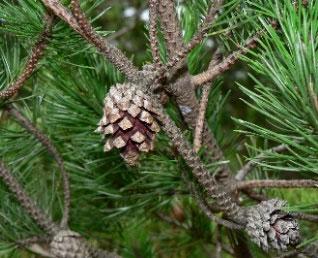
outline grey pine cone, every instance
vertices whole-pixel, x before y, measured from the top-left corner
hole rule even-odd
[[[50,250],[52,255],[57,258],[92,258],[91,253],[90,255],[90,250],[86,244],[84,239],[77,233],[73,231],[69,230],[62,230],[57,233],[53,238],[50,244]]]
[[[298,224],[296,220],[288,213],[284,212],[282,209],[286,204],[286,202],[278,199],[271,199],[273,200],[264,201],[259,204],[252,207],[247,210],[246,217],[247,221],[246,230],[251,239],[264,250],[267,251],[270,249],[275,249],[281,251],[285,251],[288,247],[297,245],[300,240],[300,236]]]
[[[148,152],[154,148],[154,141],[156,134],[161,130],[156,119],[157,113],[151,99],[140,90],[133,84],[129,83],[113,85],[104,101],[104,114],[98,125],[99,125],[96,131],[106,136],[109,135],[104,147],[104,151],[109,151],[113,148],[119,148],[121,155],[129,165],[135,165],[139,159],[140,152]]]

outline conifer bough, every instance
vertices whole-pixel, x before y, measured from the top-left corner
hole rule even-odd
[[[256,46],[264,31],[256,32],[254,36],[246,40],[245,45],[222,60],[210,63],[209,68],[204,72],[192,76],[188,71],[181,71],[185,66],[186,56],[202,41],[209,30],[211,24],[216,18],[223,4],[221,0],[215,1],[210,7],[204,20],[195,35],[188,44],[184,43],[174,1],[170,0],[150,0],[150,43],[154,63],[139,71],[133,64],[119,49],[109,44],[107,40],[96,32],[89,20],[81,9],[79,0],[71,0],[71,11],[57,0],[42,0],[46,7],[68,24],[86,40],[93,45],[120,71],[126,76],[127,82],[112,86],[105,98],[103,116],[99,123],[97,131],[107,137],[104,150],[108,151],[114,148],[119,148],[121,155],[129,165],[137,164],[140,152],[147,152],[153,149],[156,135],[162,128],[185,161],[203,191],[202,197],[205,205],[202,209],[205,213],[214,216],[215,212],[208,201],[213,200],[218,212],[222,211],[225,219],[220,219],[223,225],[236,229],[244,229],[249,237],[264,250],[269,251],[273,249],[284,251],[298,244],[300,240],[299,226],[293,215],[284,211],[285,200],[271,199],[249,207],[243,207],[232,191],[236,181],[230,175],[228,166],[219,166],[226,172],[224,181],[218,181],[206,168],[197,153],[202,143],[210,141],[208,148],[214,161],[224,161],[224,156],[213,135],[207,128],[204,117],[208,101],[209,87],[208,83],[227,70],[244,54]],[[56,258],[99,257],[112,257],[97,249],[92,249],[79,234],[69,229],[58,226],[40,210],[26,194],[10,172],[0,163],[0,169],[3,180],[16,195],[19,201],[39,225],[46,230],[50,237],[50,253]],[[196,131],[194,149],[160,104],[158,92],[163,93],[169,92],[177,101],[178,106],[186,123]],[[31,53],[30,59],[13,88],[9,87],[9,91],[0,93],[0,97],[12,97],[32,74],[45,48],[47,29]],[[159,30],[160,23],[168,52],[166,65],[160,60],[158,34]],[[315,180],[301,181],[282,182],[278,185],[288,187],[316,186]],[[201,103],[199,119],[195,119],[199,109],[195,91],[197,86],[204,85],[206,89]],[[238,174],[237,179],[242,180],[255,165],[248,165]],[[255,188],[266,182],[249,182],[248,187]],[[267,181],[267,186],[276,186],[277,184]],[[242,186],[244,182],[237,184]]]

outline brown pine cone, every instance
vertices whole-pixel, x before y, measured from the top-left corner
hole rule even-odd
[[[288,247],[297,245],[300,240],[300,236],[298,224],[296,220],[290,214],[283,211],[282,209],[286,204],[286,202],[281,200],[275,199],[271,199],[273,200],[264,201],[259,204],[252,207],[247,210],[246,217],[247,221],[246,230],[249,235],[254,242],[260,246],[263,250],[267,251],[272,248],[281,251],[285,251]]]
[[[53,239],[50,244],[50,251],[53,256],[57,258],[92,258],[92,255],[90,254],[90,250],[86,244],[83,238],[77,233],[73,231],[69,230],[62,230],[57,233],[53,238]]]
[[[104,101],[104,114],[98,125],[99,125],[96,131],[101,133],[104,135],[110,135],[106,141],[104,148],[104,151],[110,151],[113,147],[120,149],[121,155],[129,165],[135,165],[139,159],[140,152],[147,152],[154,149],[154,140],[156,135],[160,130],[159,124],[158,124],[156,119],[157,113],[151,99],[140,90],[133,84],[129,83],[113,85]]]

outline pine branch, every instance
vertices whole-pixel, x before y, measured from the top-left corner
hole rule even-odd
[[[187,177],[187,173],[183,170],[182,177],[185,182],[186,182],[187,186],[191,193],[191,194],[196,201],[201,210],[203,211],[206,216],[214,222],[219,225],[222,225],[228,228],[237,230],[238,229],[242,229],[244,228],[240,225],[236,223],[220,218],[212,213],[215,212],[219,212],[219,208],[213,207],[217,209],[212,209],[208,204],[205,199],[197,188],[197,185],[193,182]]]
[[[257,166],[257,162],[259,162],[265,159],[266,157],[266,153],[270,152],[279,153],[286,151],[288,149],[288,145],[282,144],[277,146],[276,146],[255,157],[254,160],[252,160],[248,162],[238,171],[237,172],[235,178],[236,180],[240,181],[244,180],[247,175]]]
[[[174,0],[160,0],[159,7],[158,11],[159,11],[161,26],[166,43],[166,45],[170,59],[173,56],[176,51],[178,51],[184,47],[182,35],[179,21],[177,15],[176,9],[175,2]]]
[[[191,168],[194,175],[203,188],[206,190],[210,197],[215,199],[217,204],[227,215],[230,219],[237,220],[240,208],[232,199],[229,193],[228,193],[221,187],[217,184],[214,178],[210,176],[208,171],[204,167],[199,158],[190,145],[184,138],[179,128],[175,125],[174,121],[170,119],[170,117],[163,112],[160,112],[160,116],[158,118],[161,124],[162,129],[163,129],[184,159],[189,167]]]
[[[0,161],[0,176],[4,182],[8,187],[12,193],[14,193],[17,199],[21,205],[34,220],[38,225],[50,234],[57,232],[58,228],[48,215],[44,213],[39,209],[35,203],[29,196],[14,176],[6,168],[2,161]]]
[[[149,17],[150,21],[149,26],[149,32],[151,49],[154,63],[155,67],[157,68],[161,67],[161,62],[160,58],[159,45],[157,33],[158,12],[159,3],[158,0],[149,0]]]
[[[32,49],[30,56],[27,61],[22,73],[19,76],[16,81],[9,85],[8,88],[0,92],[0,99],[7,99],[11,97],[17,93],[23,86],[25,82],[29,79],[37,67],[38,64],[40,60],[43,55],[46,48],[48,42],[48,38],[50,37],[53,20],[53,16],[51,15],[45,15],[44,19],[45,21],[45,28],[44,30],[37,41]]]
[[[47,8],[51,9],[53,13],[65,21],[72,28],[85,38],[88,42],[95,46],[109,61],[117,67],[119,71],[126,75],[129,80],[134,81],[138,80],[139,76],[138,70],[128,58],[117,48],[109,43],[106,39],[101,36],[97,34],[87,19],[82,11],[78,2],[76,1],[71,1],[72,9],[74,16],[57,0],[42,0],[44,4]]]
[[[235,186],[236,191],[237,190],[247,189],[262,188],[317,188],[318,186],[318,181],[314,180],[281,180],[275,179],[273,180],[253,180],[237,182]]]
[[[11,105],[8,105],[6,109],[10,115],[12,115],[20,124],[23,127],[31,134],[38,139],[41,143],[47,150],[52,156],[55,160],[61,172],[63,180],[64,206],[63,215],[61,222],[61,227],[66,228],[68,224],[69,218],[71,198],[70,183],[68,174],[65,169],[64,162],[62,157],[54,145],[47,136],[35,127],[30,120],[25,117],[15,108]]]
[[[191,129],[195,129],[199,111],[198,108],[198,103],[195,92],[195,88],[191,81],[190,76],[186,75],[178,80],[174,85],[170,85],[168,90],[170,94],[176,98],[176,101],[185,121]],[[218,143],[213,133],[209,128],[205,122],[202,135],[203,133],[203,144],[207,149],[206,154],[207,161],[216,162],[224,161],[225,159],[223,152]],[[230,169],[227,163],[222,163],[219,167],[217,172],[221,178],[227,178],[230,174]]]

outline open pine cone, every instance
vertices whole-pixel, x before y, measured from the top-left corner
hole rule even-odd
[[[69,230],[62,230],[57,233],[53,238],[53,239],[50,244],[50,251],[53,256],[57,258],[92,258],[90,251],[83,238],[77,233],[73,231]]]
[[[286,204],[286,202],[278,199],[271,199],[273,200],[264,201],[259,204],[248,209],[247,214],[246,212],[247,220],[246,231],[250,236],[253,241],[259,245],[262,249],[266,251],[271,248],[281,251],[285,251],[288,247],[297,245],[299,243],[300,239],[299,229],[297,221],[288,213],[281,210]]]
[[[110,151],[113,147],[120,149],[121,155],[129,165],[135,165],[139,159],[140,152],[147,152],[154,149],[154,140],[156,135],[160,130],[159,124],[158,124],[156,119],[157,113],[151,99],[140,90],[134,84],[128,83],[113,85],[104,101],[104,114],[98,125],[99,125],[96,131],[101,133],[104,135],[110,135],[105,144],[104,151]]]

